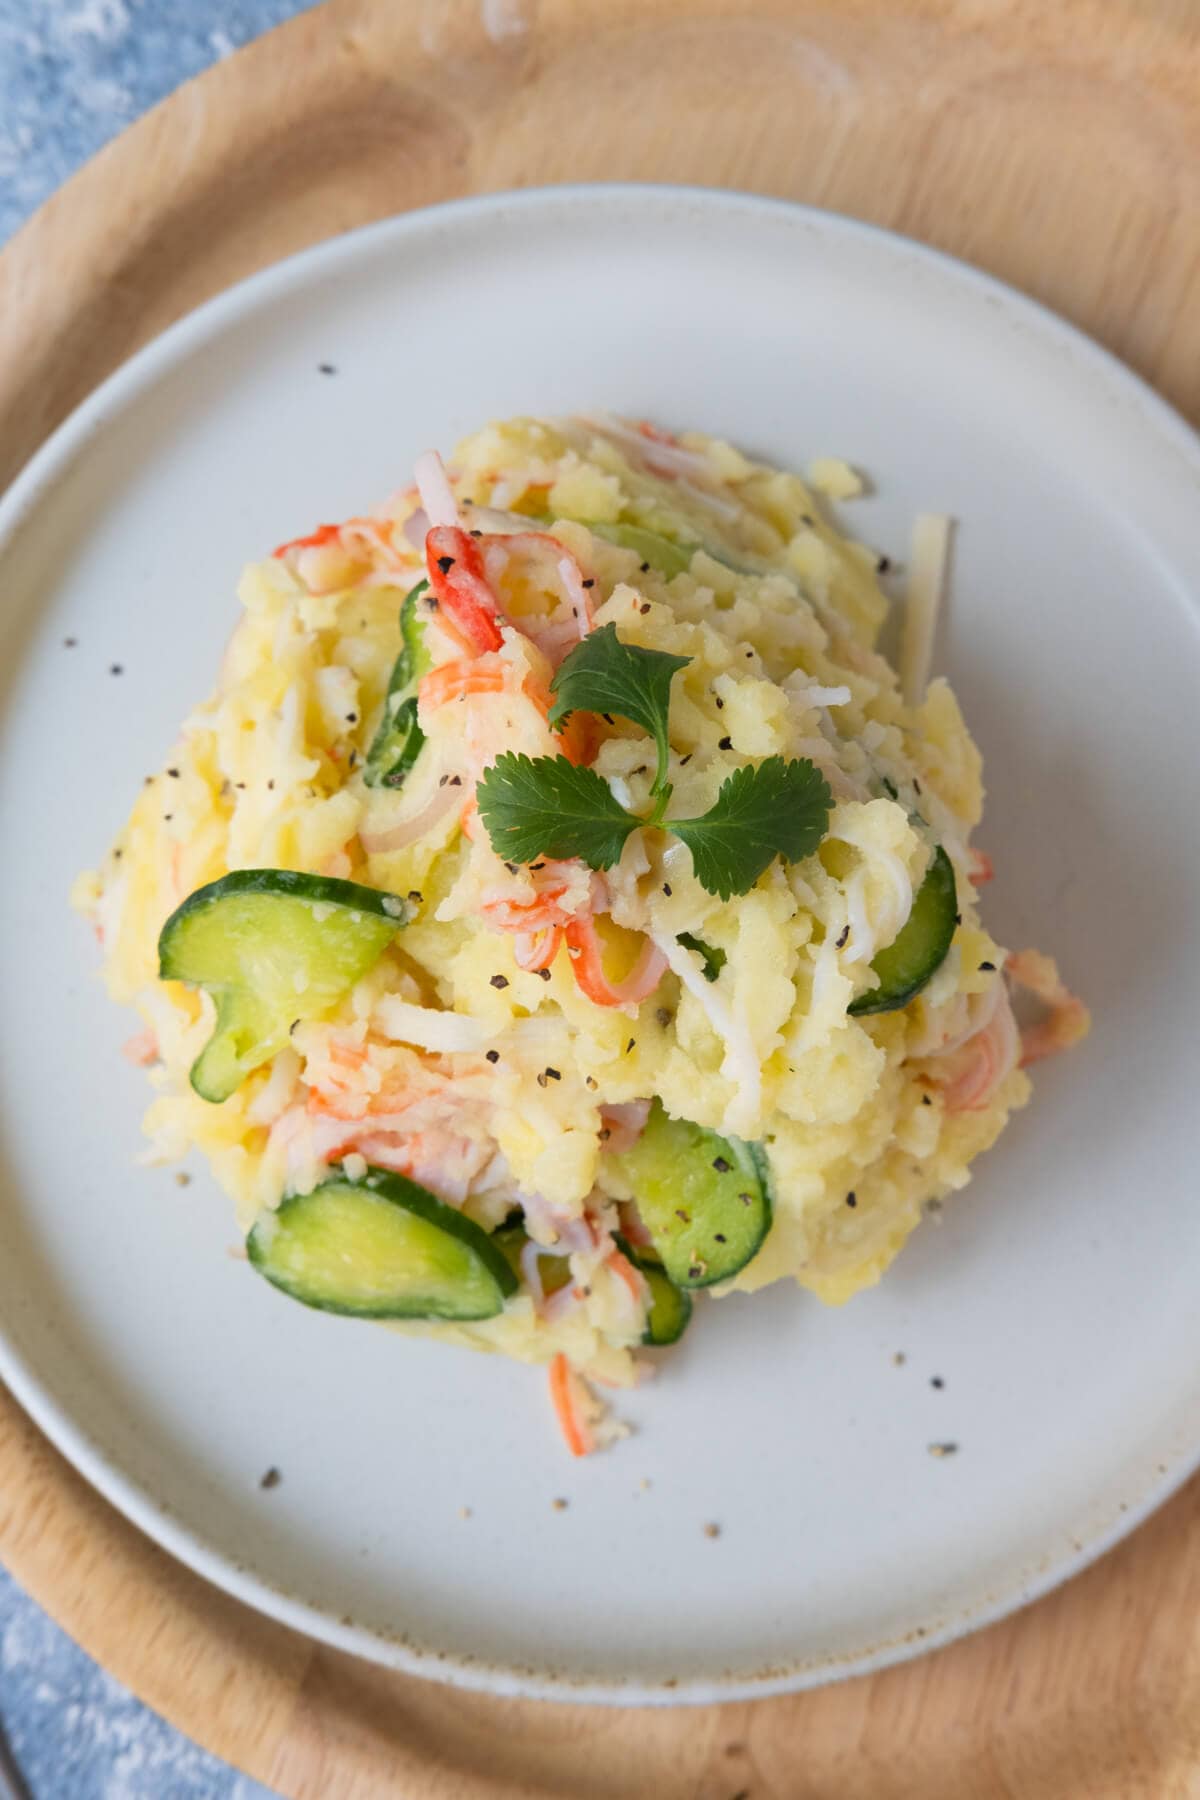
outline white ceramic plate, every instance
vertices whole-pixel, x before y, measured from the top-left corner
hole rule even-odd
[[[759,1695],[873,1667],[961,1633],[1042,1591],[1110,1543],[1195,1466],[1200,1444],[1200,1223],[1194,1066],[1198,874],[1200,449],[1177,418],[1108,357],[1022,298],[926,250],[835,217],[729,194],[595,188],[501,197],[410,216],[323,246],[245,284],[176,327],[106,384],[54,438],[6,501],[0,545],[0,992],[0,1370],[37,1421],[106,1496],[176,1555],[234,1594],[302,1629],[383,1662],[493,1689],[631,1700]],[[593,405],[706,428],[784,462],[840,452],[868,470],[877,491],[846,516],[900,561],[915,510],[947,510],[962,522],[942,654],[987,758],[991,798],[982,838],[999,868],[985,908],[1002,941],[1051,948],[1097,1016],[1086,1048],[1037,1072],[1035,1097],[937,1228],[925,1226],[881,1288],[834,1312],[792,1288],[700,1307],[689,1338],[624,1410],[639,1434],[611,1454],[575,1466],[560,1447],[539,1373],[302,1310],[230,1258],[231,1211],[212,1183],[134,1167],[145,1083],[116,1053],[131,1024],[101,994],[89,935],[65,907],[72,873],[97,857],[218,665],[241,563],[319,520],[351,514],[406,480],[415,454],[494,416]]]

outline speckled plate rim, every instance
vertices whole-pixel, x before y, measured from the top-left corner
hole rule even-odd
[[[631,1706],[710,1704],[792,1693],[902,1663],[992,1624],[1048,1593],[1103,1556],[1176,1492],[1200,1466],[1200,1434],[1152,1467],[1101,1523],[1062,1555],[1039,1558],[981,1605],[917,1621],[904,1635],[855,1651],[727,1677],[645,1683],[578,1680],[552,1670],[496,1666],[416,1645],[340,1618],[287,1594],[187,1526],[150,1491],[115,1465],[105,1449],[43,1386],[0,1321],[0,1379],[58,1450],[110,1504],[177,1560],[230,1596],[317,1642],[403,1672],[498,1696]],[[445,234],[482,216],[536,212],[566,205],[646,204],[789,217],[831,241],[872,239],[885,242],[891,254],[925,266],[945,283],[983,298],[1015,324],[1044,340],[1142,418],[1200,486],[1200,440],[1180,414],[1115,356],[1047,307],[960,260],[879,226],[799,203],[723,189],[648,183],[583,183],[463,198],[364,226],[306,249],[236,284],[177,321],[107,378],[48,438],[0,499],[0,558],[92,439],[168,372],[247,313],[350,261],[369,245]]]

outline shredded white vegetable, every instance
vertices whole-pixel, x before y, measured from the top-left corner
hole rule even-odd
[[[458,526],[460,522],[459,511],[440,456],[436,451],[430,450],[418,457],[414,466],[414,477],[425,513],[433,526]]]
[[[741,1134],[752,1132],[756,1127],[762,1104],[761,1065],[747,1023],[736,1015],[713,991],[713,986],[704,975],[702,958],[670,935],[650,932],[649,936],[665,957],[669,966],[704,1011],[715,1034],[725,1043],[725,1054],[721,1067],[721,1075],[734,1085],[735,1092],[727,1107],[723,1121],[723,1129]]]
[[[906,705],[919,706],[923,701],[929,678],[938,616],[943,598],[950,551],[952,521],[945,515],[921,514],[914,521],[900,663],[901,682]]]
[[[489,1035],[478,1021],[461,1014],[415,1005],[392,994],[380,996],[373,1010],[371,1023],[387,1038],[438,1053],[473,1052],[483,1050]]]

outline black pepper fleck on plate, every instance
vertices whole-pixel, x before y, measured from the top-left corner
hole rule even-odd
[[[877,560],[876,567],[877,573],[883,574],[889,571],[891,567],[891,559],[886,555],[880,555]]]
[[[486,1060],[491,1064],[496,1064],[499,1060],[499,1052],[494,1049],[489,1049],[486,1053]]]
[[[937,1390],[942,1390],[945,1386],[944,1378],[940,1376],[936,1375],[930,1378],[930,1386]]]
[[[68,636],[63,639],[63,647],[70,649],[77,647],[78,640],[73,636]]]
[[[282,1478],[280,1470],[276,1466],[271,1466],[262,1475],[259,1482],[260,1489],[269,1490],[280,1485]]]
[[[112,663],[109,670],[111,676],[119,676],[123,674],[124,670],[123,665],[119,663]]]
[[[319,373],[325,376],[333,376],[337,374],[337,370],[336,366],[328,362],[323,362],[318,365]]]

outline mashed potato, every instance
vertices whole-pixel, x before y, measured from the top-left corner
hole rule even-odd
[[[635,1151],[648,1106],[762,1153],[771,1224],[755,1254],[715,1291],[753,1290],[786,1276],[835,1304],[878,1280],[932,1201],[955,1191],[1029,1091],[998,947],[980,920],[975,887],[988,863],[968,846],[982,807],[981,760],[944,681],[910,707],[875,641],[888,609],[872,550],[841,535],[803,481],[696,433],[677,438],[604,417],[493,424],[458,447],[448,484],[428,458],[420,484],[371,517],[319,531],[245,571],[242,612],[212,696],[190,716],[163,772],[148,780],[107,860],[76,892],[98,927],[112,996],[139,1009],[144,1028],[129,1046],[157,1089],[145,1123],[156,1159],[201,1149],[248,1229],[287,1196],[311,1193],[336,1162],[352,1181],[370,1167],[401,1172],[490,1234],[520,1213],[519,1287],[491,1318],[401,1325],[624,1385],[637,1378],[650,1298],[642,1264],[618,1246],[640,1243]],[[569,860],[507,865],[493,849],[476,807],[475,783],[501,750],[552,756],[562,743],[546,722],[553,668],[589,625],[614,624],[622,641],[690,659],[674,679],[669,719],[673,817],[702,815],[733,771],[773,756],[811,761],[832,792],[828,831],[814,855],[770,864],[749,891],[723,902],[697,880],[688,849],[666,829],[636,829],[606,873]],[[408,923],[338,1002],[309,1017],[301,994],[287,1042],[219,1104],[200,1096],[188,1075],[213,1030],[214,1004],[202,987],[158,978],[161,926],[194,890],[247,867],[348,879],[404,899]],[[423,502],[434,522],[473,530],[502,623],[500,648],[480,653],[436,606],[421,613],[426,671],[415,692],[422,746],[400,787],[364,779],[398,652],[400,602],[425,571]],[[916,996],[897,1008],[858,1016],[847,1008],[878,982],[871,963],[904,929],[939,846],[954,871],[956,921],[949,950]],[[615,715],[582,720],[576,748],[627,810],[649,813],[656,747],[644,731]],[[843,498],[858,491],[853,470],[827,460],[812,469],[819,489]],[[591,990],[581,971],[580,931],[602,956]],[[1062,1038],[1078,1034],[1048,979]],[[552,1291],[544,1275],[556,1255],[570,1276]]]

